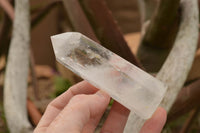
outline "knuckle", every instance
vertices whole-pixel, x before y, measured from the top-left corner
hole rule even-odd
[[[85,100],[87,97],[87,95],[83,94],[78,94],[80,95],[76,95],[73,97],[72,98],[70,101],[73,102],[79,102]]]

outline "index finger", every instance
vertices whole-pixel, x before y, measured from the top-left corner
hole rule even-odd
[[[46,110],[37,127],[38,128],[45,128],[49,126],[49,125],[55,118],[63,109],[68,103],[71,98],[76,95],[81,94],[92,94],[96,92],[97,92],[98,89],[93,86],[86,81],[81,81],[83,82],[78,83],[75,85],[71,87],[65,92],[61,95],[55,99],[48,105]]]

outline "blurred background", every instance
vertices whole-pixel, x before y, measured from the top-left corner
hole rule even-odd
[[[185,22],[186,31],[181,25],[185,14],[183,12],[184,10],[180,0],[142,0],[139,2],[136,0],[80,0],[30,0],[30,18],[28,19],[30,24],[30,38],[28,60],[29,64],[28,69],[29,69],[27,81],[21,81],[26,83],[27,104],[26,108],[28,113],[28,120],[33,128],[36,126],[50,101],[65,91],[74,84],[83,80],[65,68],[60,64],[56,62],[51,43],[50,36],[61,33],[71,31],[77,31],[86,35],[144,70],[155,76],[159,73],[170,52],[178,40],[184,39],[193,40],[188,46],[182,45],[189,51],[179,50],[175,51],[174,61],[167,64],[169,67],[164,70],[163,77],[168,76],[167,73],[171,74],[172,80],[164,79],[161,75],[159,79],[172,88],[172,91],[174,87],[174,95],[165,105],[168,112],[168,120],[163,132],[172,133],[187,133],[200,133],[200,115],[199,111],[200,107],[200,53],[199,44],[195,43],[200,39],[197,37],[199,29],[199,18],[197,17],[190,22]],[[6,71],[13,68],[6,68],[6,65],[9,61],[9,49],[13,42],[12,35],[14,30],[13,26],[14,20],[21,17],[14,14],[17,10],[16,3],[20,4],[20,0],[0,0],[0,133],[4,133],[13,132],[7,124],[11,119],[7,120],[4,107],[5,103],[4,99],[5,95],[5,80],[7,75]],[[198,14],[199,10],[192,6],[197,6],[197,1],[194,0],[188,5],[195,10],[191,10],[191,14]],[[177,38],[180,31],[189,33],[183,34]],[[174,83],[174,81],[181,84],[177,87]],[[176,61],[179,65],[172,66]],[[169,70],[175,68],[175,73]],[[183,77],[183,80],[179,81],[180,77]],[[184,70],[181,69],[184,63]],[[24,63],[19,58],[19,62]],[[21,24],[25,23],[22,19]],[[186,4],[190,3],[186,0]],[[189,54],[181,54],[181,52]]]

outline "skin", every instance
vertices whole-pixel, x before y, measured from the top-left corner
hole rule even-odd
[[[87,81],[83,81],[73,86],[67,91],[58,97],[49,104],[44,114],[39,123],[33,133],[89,133],[93,133],[109,103],[110,99],[109,95],[104,92],[99,90],[91,85]],[[123,133],[126,122],[130,111],[118,103],[114,102],[108,117],[104,124],[102,128],[101,133]],[[140,133],[160,133],[166,121],[166,111],[162,108],[158,108],[155,112],[153,116],[148,120],[146,122],[142,128]]]

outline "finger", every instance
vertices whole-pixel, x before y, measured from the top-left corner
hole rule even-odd
[[[36,129],[37,130],[39,128],[44,128],[48,127],[48,126],[53,120],[68,103],[70,99],[74,96],[78,94],[92,94],[96,92],[97,90],[97,88],[96,88],[90,84],[86,81],[83,81],[69,88],[69,90],[65,92],[50,103],[47,108]]]
[[[167,114],[165,110],[163,108],[159,107],[154,114],[150,119],[146,121],[140,132],[141,133],[148,133],[146,132],[151,133],[160,133],[162,130],[165,124],[167,118]]]
[[[92,95],[78,95],[73,97],[68,104],[54,120],[50,125],[46,132],[51,133],[51,132],[56,133],[54,132],[65,133],[74,133],[78,132],[77,133],[83,132],[82,131],[84,127],[91,118],[94,118],[98,116],[104,112],[109,102],[109,96],[105,93],[101,91],[98,91],[98,92]]]
[[[129,113],[130,111],[126,108],[120,104],[115,101],[116,102],[114,102],[107,119],[104,124],[101,131],[102,133],[107,132],[122,133],[124,129],[126,122],[128,118]]]
[[[105,111],[103,111],[99,113],[100,114],[95,117],[90,119],[89,121],[84,127],[82,131],[82,133],[94,133],[94,132],[98,125],[100,121],[100,120],[102,117]]]

